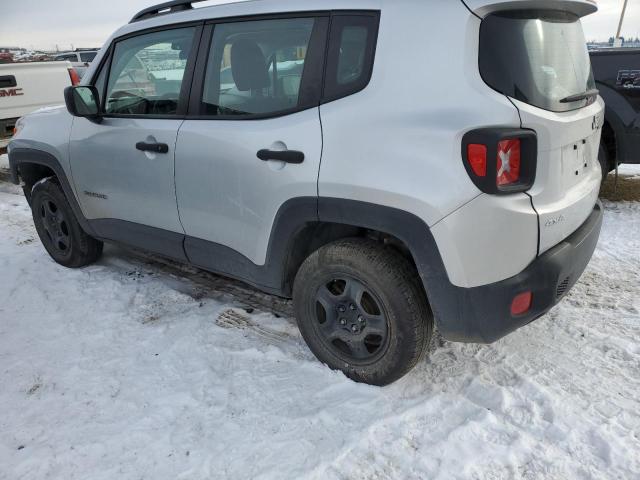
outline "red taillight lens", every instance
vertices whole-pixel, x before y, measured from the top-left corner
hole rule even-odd
[[[461,152],[464,168],[472,181],[479,190],[485,193],[495,195],[508,195],[529,190],[535,182],[537,163],[537,137],[534,131],[522,129],[502,127],[489,127],[472,130],[464,134],[462,139]]]
[[[530,310],[532,303],[532,292],[528,291],[520,294],[515,297],[514,298],[511,305],[511,316],[517,316],[522,315]]]
[[[469,163],[472,170],[477,176],[481,177],[485,177],[487,173],[487,149],[486,145],[478,144],[469,144],[467,148],[467,158]]]
[[[497,186],[505,186],[519,182],[520,177],[521,161],[521,143],[520,139],[511,139],[498,142],[497,165]]]
[[[80,83],[80,78],[78,74],[74,68],[69,68],[68,70],[71,82],[74,87]]]

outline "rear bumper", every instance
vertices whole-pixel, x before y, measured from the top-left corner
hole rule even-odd
[[[598,202],[586,222],[570,236],[532,262],[524,271],[509,279],[491,284],[472,288],[462,288],[450,284],[440,289],[438,298],[431,299],[437,303],[435,310],[437,316],[447,320],[438,324],[444,338],[454,341],[482,343],[491,343],[536,319],[547,312],[563,298],[582,275],[592,256],[599,238],[603,216],[602,205]],[[527,313],[515,317],[511,315],[511,303],[515,295],[531,290],[533,296],[531,308]]]

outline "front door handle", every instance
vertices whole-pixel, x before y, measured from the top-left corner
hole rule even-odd
[[[145,152],[150,152],[164,154],[168,153],[169,149],[168,145],[163,143],[156,143],[138,142],[136,145],[136,149]]]
[[[304,162],[305,156],[303,152],[290,150],[279,151],[275,151],[266,149],[261,149],[263,150],[258,151],[257,156],[260,160],[265,161],[275,160],[276,161],[281,161],[292,164],[300,164]]]

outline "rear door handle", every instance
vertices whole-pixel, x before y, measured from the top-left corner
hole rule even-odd
[[[261,149],[263,150],[258,151],[257,156],[260,160],[265,161],[275,160],[276,161],[281,161],[292,164],[300,164],[304,162],[305,156],[303,152],[290,150],[279,151],[275,151],[266,149]]]
[[[164,154],[168,153],[169,149],[168,145],[163,143],[156,143],[138,142],[136,145],[136,149],[141,150],[139,151],[158,153]]]

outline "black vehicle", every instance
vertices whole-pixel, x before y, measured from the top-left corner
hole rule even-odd
[[[617,164],[628,163],[640,163],[640,49],[632,48],[617,48],[613,49],[594,50],[590,52],[596,83],[602,97],[606,103],[605,120],[599,154],[599,159],[603,169],[603,176],[615,169]]]

